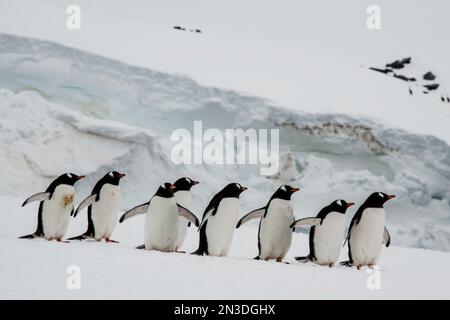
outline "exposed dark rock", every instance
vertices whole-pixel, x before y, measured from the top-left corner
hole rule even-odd
[[[397,60],[391,63],[387,64],[386,63],[386,67],[388,67],[394,69],[402,69],[404,67],[404,63],[401,62],[403,61]]]
[[[401,63],[405,64],[409,64],[411,63],[411,59],[413,58],[410,57],[406,57],[408,58],[403,58],[401,61]]]
[[[436,76],[430,71],[428,72],[423,75],[423,79],[425,80],[429,80],[430,81],[435,80]]]
[[[409,94],[412,95],[413,95],[413,92],[411,88],[409,88]]]
[[[426,85],[422,86],[429,90],[432,91],[432,90],[436,90],[439,86],[439,84],[435,83],[433,84]]]
[[[369,67],[369,69],[375,71],[380,72],[386,74],[392,72],[392,70],[387,68],[383,69],[373,67]]]
[[[428,91],[423,91],[423,94],[428,94]]]

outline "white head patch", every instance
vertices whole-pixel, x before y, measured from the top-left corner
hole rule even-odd
[[[336,203],[340,206],[342,206],[342,201],[341,200],[337,200]]]
[[[282,191],[286,191],[286,186],[284,185],[280,188]]]
[[[237,183],[236,182],[236,187],[239,189],[241,189],[241,185]]]
[[[384,198],[383,194],[380,192],[377,194],[382,198]]]
[[[110,173],[109,171],[109,176],[112,177],[114,177],[114,175],[112,171]]]
[[[165,184],[163,184],[160,186],[164,189],[166,189]]]
[[[68,172],[67,177],[71,179],[72,177],[73,176],[69,173]]]
[[[191,181],[190,179],[186,177],[185,179],[190,185]]]

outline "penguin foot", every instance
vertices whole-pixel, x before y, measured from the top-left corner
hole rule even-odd
[[[141,245],[140,245],[134,248],[137,249],[145,249],[145,245],[143,244]]]
[[[258,256],[257,255],[254,259],[253,257],[253,260],[260,260],[262,259]]]
[[[181,253],[185,254],[187,252],[179,250],[178,250],[174,251],[177,253]]]
[[[334,263],[330,263],[328,266],[329,268],[333,268],[334,267]]]
[[[106,237],[105,242],[110,243],[119,243],[119,241],[114,240],[107,238]]]
[[[57,242],[66,243],[70,243],[70,241],[64,240],[63,240],[60,238],[58,238],[57,240],[56,238]]]

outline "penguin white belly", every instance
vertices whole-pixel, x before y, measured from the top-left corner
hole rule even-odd
[[[330,212],[322,222],[322,224],[315,226],[313,242],[314,244],[314,254],[316,258],[315,262],[322,265],[334,264],[337,260],[339,256],[344,236],[345,223],[346,219],[344,214],[337,212]]]
[[[121,195],[121,191],[119,186],[108,184],[104,184],[100,191],[100,200],[92,205],[92,220],[94,225],[95,235],[96,240],[110,238],[118,219],[119,209],[120,211]]]
[[[75,189],[71,186],[67,185],[57,185],[50,200],[45,200],[43,204],[42,213],[42,218],[44,237],[49,240],[54,239],[62,239],[66,232],[70,218],[70,214],[73,208],[74,204]]]
[[[290,201],[279,199],[273,199],[270,204],[265,218],[262,218],[259,234],[259,239],[261,248],[260,257],[262,259],[273,259],[284,258],[290,247],[292,240],[292,230],[290,226],[294,220],[292,207]]]
[[[376,264],[380,255],[382,244],[385,221],[385,210],[382,208],[366,208],[363,212],[359,223],[354,228],[349,239],[353,265],[359,266],[372,265]]]
[[[208,254],[214,256],[225,256],[228,254],[231,244],[237,220],[239,207],[239,198],[226,198],[221,200],[217,211],[215,215],[210,217],[207,221],[206,229],[206,233],[208,249]]]
[[[177,239],[176,250],[180,249],[184,241],[187,231],[189,221],[185,218],[181,216],[178,219],[178,228]],[[178,204],[179,204],[189,210],[192,211],[191,204],[192,199],[190,191],[182,190],[174,193],[175,198]]]
[[[176,204],[175,198],[167,198],[156,196],[154,196],[151,201],[146,215],[145,224],[145,234],[144,238],[145,242],[145,248],[148,250],[155,250],[167,252],[171,252],[175,251],[177,238],[178,226],[178,210]]]

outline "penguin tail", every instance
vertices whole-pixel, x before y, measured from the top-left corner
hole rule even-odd
[[[30,235],[25,235],[18,238],[20,239],[33,239],[39,237],[35,234],[28,234]]]
[[[139,249],[140,250],[145,249],[145,244],[141,244],[143,245],[140,245],[136,247],[135,248],[135,249]]]
[[[295,260],[300,262],[305,263],[309,261],[309,259],[310,261],[309,256],[301,256],[299,257],[294,257]]]
[[[352,266],[351,262],[348,260],[346,261],[342,261],[338,264],[342,266],[350,267]]]
[[[81,241],[86,239],[88,238],[86,234],[84,234],[74,237],[69,238],[66,240],[77,240]]]

